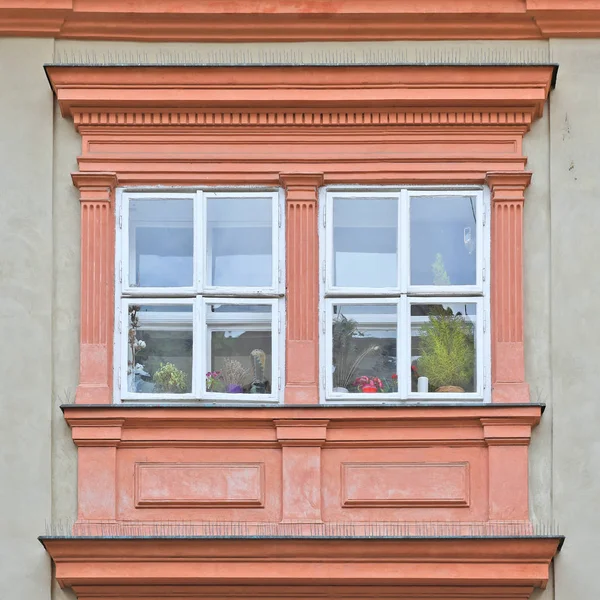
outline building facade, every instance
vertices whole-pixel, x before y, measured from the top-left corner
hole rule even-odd
[[[2,398],[2,597],[38,600],[257,597],[540,598],[596,598],[598,454],[595,399],[597,255],[596,108],[600,86],[600,3],[541,0],[433,2],[285,2],[148,3],[136,7],[112,1],[3,2],[0,11],[2,174],[1,264]]]

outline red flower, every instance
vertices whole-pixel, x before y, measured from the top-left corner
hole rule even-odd
[[[397,374],[392,374],[391,378],[393,379],[391,380],[397,380],[398,378]]]

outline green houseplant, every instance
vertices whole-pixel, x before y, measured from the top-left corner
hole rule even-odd
[[[454,315],[451,309],[441,309],[429,315],[429,321],[422,327],[420,337],[421,355],[418,361],[418,370],[420,375],[428,377],[430,386],[437,392],[465,392],[464,388],[472,382],[475,366],[475,355],[473,326],[459,314]]]
[[[166,363],[160,363],[160,368],[153,374],[153,380],[156,385],[156,390],[154,391],[165,393],[185,393],[187,390],[187,377],[185,373],[176,367],[173,363],[168,362]]]

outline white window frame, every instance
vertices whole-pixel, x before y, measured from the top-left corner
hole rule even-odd
[[[320,380],[321,402],[345,404],[369,403],[442,404],[491,402],[491,342],[489,321],[490,307],[490,280],[487,267],[490,254],[490,230],[488,219],[490,198],[488,189],[480,186],[347,186],[335,185],[320,189],[320,203],[323,208],[320,212],[320,285],[321,333],[320,356],[321,376]],[[476,283],[472,285],[438,286],[410,285],[410,197],[435,196],[471,196],[476,197]],[[410,357],[411,339],[410,304],[455,303],[461,302],[477,304],[476,333],[476,371],[477,389],[473,392],[458,393],[412,392],[410,380]],[[333,241],[333,198],[338,197],[366,197],[373,198],[396,198],[398,202],[398,270],[396,287],[374,288],[339,287],[333,285],[334,254]],[[332,383],[332,344],[331,333],[334,304],[376,304],[397,305],[398,324],[397,333],[397,358],[398,392],[370,394],[350,393],[334,393]]]
[[[243,188],[166,189],[116,189],[115,313],[113,399],[114,403],[131,402],[158,403],[195,403],[202,402],[236,404],[277,404],[283,401],[284,344],[285,304],[285,228],[283,216],[285,196],[281,188]],[[205,373],[211,369],[207,363],[208,327],[203,320],[207,303],[233,304],[263,304],[271,306],[273,380],[270,394],[234,394],[206,392]],[[145,305],[192,304],[193,358],[192,392],[183,394],[141,393],[128,391],[127,371],[129,314],[127,309],[130,304]],[[229,198],[270,198],[272,203],[272,283],[268,287],[232,286],[207,286],[209,272],[207,208],[208,198]],[[129,285],[130,262],[129,201],[135,199],[153,199],[190,199],[193,203],[193,285],[183,287],[137,287]],[[252,324],[245,320],[246,326]]]
[[[251,396],[250,400],[274,402],[278,400],[279,393],[282,388],[281,366],[283,361],[275,359],[283,353],[279,350],[283,346],[281,338],[282,328],[281,317],[278,307],[283,300],[262,298],[243,298],[206,297],[199,299],[202,308],[197,314],[198,327],[202,329],[201,342],[201,364],[208,365],[208,360],[210,353],[211,336],[209,334],[211,323],[225,329],[229,329],[237,324],[242,325],[248,330],[261,330],[260,324],[270,323],[272,334],[271,365],[272,371],[271,394],[246,394],[245,396]],[[223,313],[224,318],[204,319],[203,316],[207,314],[206,307],[211,304],[224,304],[240,306],[247,305],[266,305],[271,306],[271,315],[269,320],[260,317],[266,313],[257,313],[251,318],[242,318],[234,313]],[[233,394],[210,392],[206,390],[206,378],[201,376],[200,387],[200,393],[202,397],[208,400],[218,401],[224,398],[231,400],[239,400],[241,394]]]

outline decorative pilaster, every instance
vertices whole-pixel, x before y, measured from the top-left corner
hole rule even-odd
[[[305,523],[322,523],[321,502],[321,449],[326,440],[328,420],[315,419],[307,420],[283,420],[275,420],[278,441],[282,448],[282,522]]]
[[[280,180],[286,191],[286,270],[287,274],[286,297],[287,303],[285,404],[314,404],[319,402],[318,378],[319,374],[318,363],[319,350],[318,339],[318,311],[319,305],[318,256],[319,252],[318,237],[318,188],[323,182],[323,175],[312,173],[281,173]]]
[[[122,439],[123,419],[104,419],[99,423],[89,419],[85,424],[73,426],[72,431],[73,439],[78,448],[78,522],[74,526],[73,533],[77,535],[79,525],[83,522],[89,521],[114,522],[117,516],[116,512],[117,500],[117,449]]]
[[[510,419],[490,419],[482,418],[481,423],[483,427],[485,441],[488,448],[488,494],[489,504],[488,521],[527,521],[529,517],[528,494],[528,451],[531,435],[531,423],[526,420]]]
[[[523,217],[524,193],[531,180],[531,172],[494,172],[487,175],[487,182],[491,191],[491,296],[492,376],[492,401],[497,402],[529,402],[529,387],[525,381],[524,364],[523,293]]]
[[[76,403],[93,404],[110,404],[112,397],[112,351],[114,308],[114,279],[115,245],[114,234],[115,228],[113,200],[117,179],[115,173],[94,172],[94,173],[72,173],[73,184],[80,190],[81,210],[81,320],[80,343],[80,376],[76,396]]]

